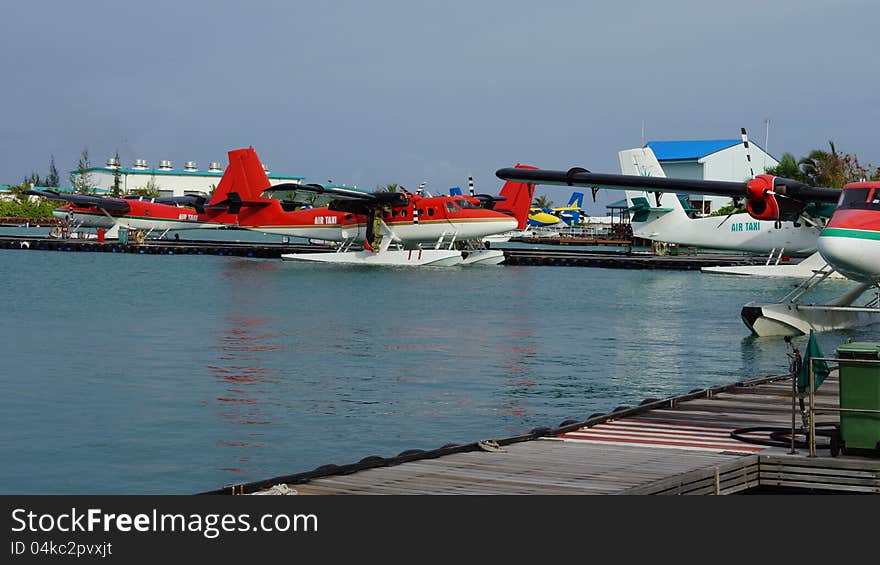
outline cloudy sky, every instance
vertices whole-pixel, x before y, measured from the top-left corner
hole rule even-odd
[[[227,150],[252,145],[273,172],[372,188],[394,182],[412,188],[426,180],[429,191],[442,192],[474,175],[480,192],[498,192],[494,170],[520,162],[558,170],[580,165],[596,172],[618,172],[617,151],[641,145],[643,123],[647,140],[736,138],[742,126],[763,146],[769,118],[768,150],[776,156],[788,151],[799,157],[833,140],[839,150],[857,154],[863,163],[880,164],[877,54],[880,5],[872,0],[614,1],[331,1],[77,1],[7,2],[0,26],[2,85],[0,89],[0,183],[17,183],[32,171],[45,174],[52,154],[64,180],[86,146],[96,166],[118,151],[125,166],[140,157],[154,166],[161,160],[225,163]],[[559,204],[568,198],[564,188],[539,188]],[[600,194],[600,205],[619,198]]]

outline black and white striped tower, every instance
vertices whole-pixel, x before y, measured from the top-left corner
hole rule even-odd
[[[750,149],[747,134],[745,128],[741,128],[741,135],[746,155],[747,162],[750,170],[750,177],[754,180],[755,176],[751,160]]]
[[[469,193],[471,197],[474,197],[475,195],[474,183],[474,179],[472,176],[468,176],[468,183]]]

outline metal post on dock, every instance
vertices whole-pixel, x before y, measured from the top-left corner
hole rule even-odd
[[[789,454],[796,454],[797,452],[795,445],[796,423],[796,407],[797,385],[797,374],[792,370],[792,381],[791,404],[791,420],[790,449]]]
[[[814,385],[813,356],[808,360],[809,366],[809,415],[809,457],[816,457],[815,446],[815,423],[814,400]]]
[[[796,396],[798,398],[797,385],[802,368],[802,361],[799,351],[789,336],[785,336],[784,340],[791,351],[788,355],[791,360],[789,365],[790,369],[792,386],[791,393],[791,423],[790,446],[789,454],[796,454],[795,442],[796,430]]]

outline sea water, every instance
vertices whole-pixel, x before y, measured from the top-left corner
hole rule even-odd
[[[2,250],[0,286],[5,306],[0,333],[0,454],[0,493],[195,493],[233,484],[310,470],[321,465],[353,463],[368,455],[393,456],[402,451],[511,436],[638,402],[788,371],[783,339],[752,337],[738,315],[744,302],[780,299],[795,282],[694,272],[551,267],[362,268],[289,263],[273,259]],[[826,355],[845,339],[876,340],[876,327],[819,335]],[[831,283],[827,296],[849,289],[850,282]]]

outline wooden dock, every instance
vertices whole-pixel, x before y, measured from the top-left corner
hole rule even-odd
[[[332,247],[305,244],[293,244],[202,240],[146,239],[141,243],[131,242],[123,243],[118,240],[108,240],[101,242],[95,239],[68,239],[45,237],[0,236],[0,249],[34,250],[72,252],[93,252],[161,255],[211,255],[265,258],[279,258],[283,253],[333,252]]]
[[[703,267],[716,266],[762,265],[766,263],[766,257],[745,254],[717,253],[684,254],[678,255],[656,255],[651,253],[574,250],[505,248],[505,265],[538,266],[589,267],[635,269],[698,270]],[[784,264],[795,264],[802,259],[794,258]]]
[[[791,429],[791,380],[788,375],[768,377],[665,399],[649,399],[634,407],[619,407],[609,414],[595,415],[582,422],[564,422],[556,429],[539,428],[519,437],[487,440],[429,451],[411,450],[390,458],[370,457],[349,465],[327,465],[308,472],[219,489],[206,494],[243,494],[281,490],[301,494],[731,494],[760,488],[820,492],[880,493],[880,459],[849,454],[833,457],[820,436],[817,457],[809,457],[807,447],[772,446],[752,442],[771,440],[769,431],[742,432],[745,442],[730,436],[733,431],[748,428]],[[835,371],[816,395],[817,409],[838,407],[838,385]],[[817,425],[837,421],[836,414],[818,414]]]
[[[635,244],[633,239],[621,239],[610,237],[578,237],[574,236],[554,237],[536,237],[520,236],[510,238],[510,242],[533,244],[568,246],[572,245],[579,246],[585,245],[590,246],[602,246],[631,247]]]

